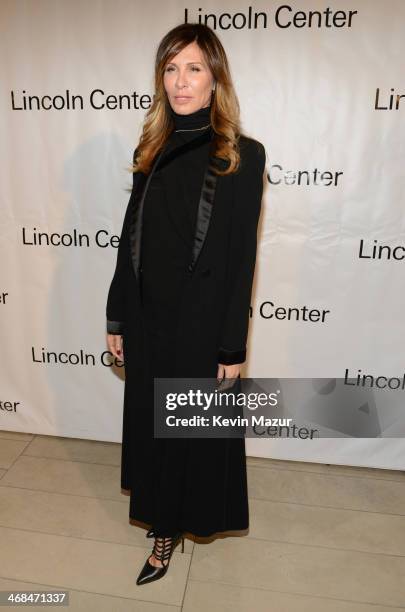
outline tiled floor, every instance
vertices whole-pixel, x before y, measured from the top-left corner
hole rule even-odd
[[[210,543],[197,543],[187,538],[184,555],[177,547],[165,578],[150,584],[137,587],[135,580],[154,542],[145,538],[146,531],[128,522],[128,498],[120,489],[120,444],[0,431],[0,590],[67,589],[70,594],[69,612],[134,612],[228,612],[391,612],[405,609],[405,473],[401,472],[253,458],[248,458],[248,480],[250,500],[250,530],[246,537],[221,537]]]

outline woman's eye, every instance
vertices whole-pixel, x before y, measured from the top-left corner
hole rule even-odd
[[[192,66],[191,69],[192,71],[196,71],[199,72],[200,70],[200,68],[196,66]],[[166,68],[165,72],[169,72],[173,71],[173,67],[171,66],[170,66]]]

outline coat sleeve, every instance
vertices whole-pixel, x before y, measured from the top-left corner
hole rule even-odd
[[[250,302],[256,258],[257,240],[257,230],[261,207],[263,188],[263,176],[266,156],[264,146],[258,141],[251,139],[249,149],[246,147],[245,156],[241,155],[241,165],[234,178],[235,182],[233,210],[232,214],[227,285],[227,303],[221,337],[218,358],[218,363],[227,365],[242,363],[246,360],[246,347],[248,331]]]
[[[130,277],[132,263],[130,250],[129,233],[130,218],[133,193],[135,182],[135,173],[133,173],[133,181],[131,195],[127,207],[122,227],[117,254],[115,271],[110,286],[107,299],[106,314],[107,319],[106,324],[107,333],[121,335],[124,329],[124,317],[128,285]],[[133,157],[134,163],[137,152],[136,148]]]

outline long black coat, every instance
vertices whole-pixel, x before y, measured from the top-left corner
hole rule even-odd
[[[263,144],[242,135],[240,139],[241,165],[237,173],[218,177],[208,165],[201,190],[190,261],[185,262],[186,286],[179,304],[178,325],[166,371],[152,372],[148,365],[148,337],[142,305],[142,284],[141,249],[143,206],[150,181],[159,159],[159,154],[149,175],[138,172],[133,174],[133,187],[123,223],[114,276],[111,283],[107,303],[107,333],[123,334],[125,378],[121,487],[131,490],[130,517],[154,526],[157,535],[172,535],[178,528],[202,537],[220,531],[246,529],[249,523],[244,439],[159,439],[153,437],[153,376],[216,377],[218,364],[243,363],[246,358],[250,300],[256,258],[257,228],[261,207],[265,153]],[[213,162],[223,167],[224,162],[215,158]]]

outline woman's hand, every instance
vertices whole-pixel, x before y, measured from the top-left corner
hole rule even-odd
[[[221,380],[224,378],[237,378],[241,370],[242,364],[234,364],[230,365],[218,364],[217,378],[219,382]]]
[[[123,339],[122,335],[114,334],[107,334],[107,344],[110,351],[116,358],[122,361],[124,360],[123,351]]]

